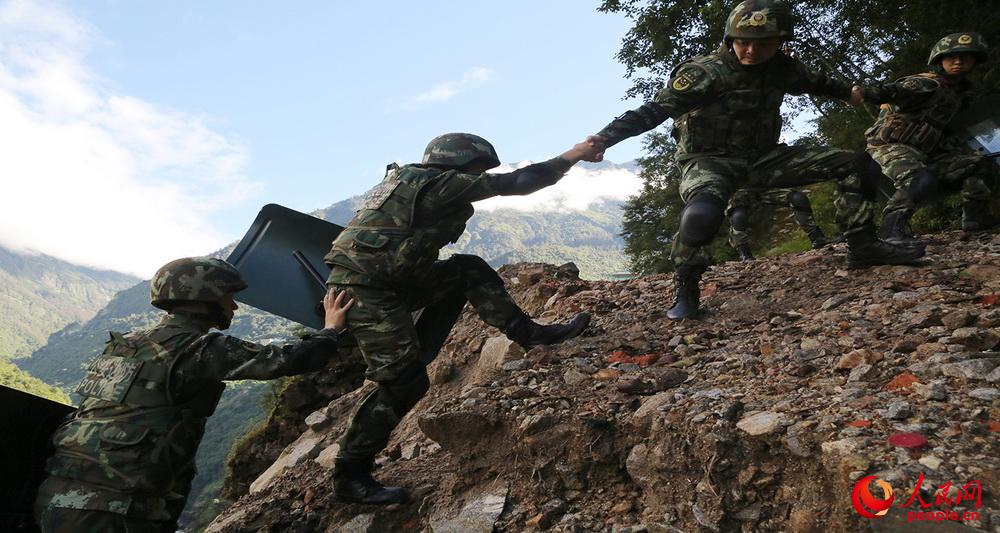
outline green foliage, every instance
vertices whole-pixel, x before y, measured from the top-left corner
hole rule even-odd
[[[31,394],[69,405],[71,404],[69,396],[65,391],[47,384],[10,363],[0,359],[0,386],[16,389]]]
[[[661,133],[652,133],[644,138],[644,147],[649,155],[638,160],[643,187],[639,194],[628,199],[623,209],[621,234],[625,241],[625,254],[628,258],[631,272],[638,274],[648,274],[673,270],[669,257],[672,240],[677,229],[680,213],[683,206],[679,193],[680,172],[674,162],[675,144],[669,136]]]

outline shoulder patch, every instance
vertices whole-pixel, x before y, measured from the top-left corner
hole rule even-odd
[[[905,77],[899,81],[899,85],[904,88],[912,90],[924,90],[936,88],[940,85],[936,75],[927,73],[929,74],[921,74]]]
[[[707,78],[707,74],[703,68],[691,63],[683,65],[677,69],[669,83],[669,87],[676,92],[685,92],[702,82]]]

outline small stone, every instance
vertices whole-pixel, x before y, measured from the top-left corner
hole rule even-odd
[[[973,318],[971,314],[966,310],[960,309],[944,315],[941,319],[943,325],[950,330],[953,330],[967,326],[970,324]]]
[[[971,327],[957,328],[952,334],[952,341],[962,345],[972,350],[989,350],[996,346],[1000,341],[1000,335],[989,329]]]
[[[874,367],[870,364],[864,363],[866,364],[860,364],[851,370],[848,378],[848,382],[857,382],[866,381],[875,375]]]
[[[510,372],[511,371],[517,371],[526,370],[532,367],[532,363],[529,359],[518,359],[503,363],[502,370]]]
[[[306,417],[304,421],[309,428],[317,431],[322,429],[329,423],[330,419],[324,409],[315,411]]]
[[[592,375],[592,379],[603,381],[615,380],[621,376],[621,371],[613,368],[605,368],[599,370]]]
[[[420,442],[411,442],[413,443],[408,443],[401,446],[401,458],[405,460],[411,460],[417,458],[421,455],[421,450],[422,446]]]
[[[858,449],[864,440],[862,437],[850,437],[839,440],[823,442],[820,446],[823,453],[833,455],[847,455],[852,453]]]
[[[625,500],[615,505],[611,508],[611,512],[615,514],[624,514],[632,511],[634,505],[631,500]]]
[[[800,348],[804,350],[816,350],[821,349],[822,345],[817,339],[811,338],[804,338],[800,344]]]
[[[571,386],[579,384],[589,380],[590,376],[576,369],[572,368],[563,373],[563,379],[566,384]]]
[[[994,401],[1000,398],[1000,390],[993,388],[978,388],[969,392],[968,395],[973,398],[985,401]]]
[[[943,462],[940,458],[931,455],[927,455],[920,458],[919,463],[933,470],[938,470]]]
[[[845,294],[839,294],[830,297],[821,304],[821,309],[825,311],[835,308],[848,301],[853,297]]]
[[[868,349],[863,348],[855,350],[843,355],[838,361],[834,368],[844,370],[853,369],[864,363],[870,364],[875,362],[880,359],[875,353]]]
[[[895,401],[890,403],[885,411],[885,418],[896,420],[904,420],[912,416],[912,410],[908,402],[902,401]]]
[[[923,384],[916,383],[912,386],[914,390],[924,398],[928,400],[941,401],[945,401],[948,397],[946,384],[942,381],[938,380],[925,385]]]
[[[671,339],[668,343],[668,347],[674,348],[678,346],[683,343],[683,337],[679,335],[677,335],[671,338]]]
[[[757,436],[769,434],[780,430],[783,426],[784,416],[778,413],[766,411],[744,417],[736,424],[739,429],[752,436]]]
[[[892,349],[892,352],[897,353],[910,353],[915,351],[919,345],[924,344],[924,339],[914,336],[908,336],[901,339],[895,343]]]
[[[987,359],[974,359],[955,363],[944,364],[941,368],[942,372],[945,376],[961,378],[968,380],[986,380],[996,365],[994,362]]]

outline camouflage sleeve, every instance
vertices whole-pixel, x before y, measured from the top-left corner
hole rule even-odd
[[[904,77],[894,82],[881,84],[866,88],[865,101],[878,104],[890,103],[906,107],[918,107],[932,97],[939,88],[938,83],[932,79],[920,75]]]
[[[808,94],[847,101],[851,96],[853,84],[833,78],[821,72],[811,69],[800,60],[788,57],[790,78],[786,91],[791,94],[796,95]]]
[[[606,139],[606,146],[611,146],[628,138],[641,134],[658,126],[669,118],[676,118],[702,105],[712,94],[712,77],[703,67],[695,63],[684,63],[675,70],[666,87],[657,94],[653,101],[643,105],[618,117],[596,134]]]
[[[526,166],[508,173],[497,174],[485,173],[479,174],[455,173],[445,176],[432,185],[424,192],[420,207],[421,213],[431,213],[462,203],[471,203],[499,195],[524,195],[541,189],[557,182],[569,169],[573,164],[557,156],[547,161]]]
[[[489,179],[493,181],[493,187],[497,194],[505,196],[516,195],[526,195],[556,183],[573,165],[570,161],[557,157],[547,161],[526,166],[509,173],[490,175]]]
[[[220,333],[209,333],[194,343],[186,357],[179,361],[172,375],[174,379],[179,379],[183,382],[253,379],[262,380],[320,370],[335,353],[338,347],[338,335],[333,329],[325,329],[303,338],[300,342],[281,345],[262,345]]]

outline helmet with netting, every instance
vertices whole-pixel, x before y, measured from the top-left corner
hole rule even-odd
[[[734,39],[760,39],[776,37],[785,40],[794,40],[794,25],[790,6],[783,2],[771,0],[745,0],[736,6],[731,12],[727,20],[725,28],[725,42],[730,42]]]
[[[175,304],[190,302],[219,303],[226,293],[235,293],[248,287],[235,267],[222,259],[203,257],[191,257],[174,260],[159,269],[150,282],[150,294],[151,304],[161,309],[170,310]]]
[[[947,55],[961,53],[970,53],[974,55],[978,63],[983,63],[987,61],[988,57],[987,51],[988,47],[984,39],[980,34],[973,32],[966,32],[964,33],[956,33],[948,35],[937,42],[932,49],[928,61],[928,65],[935,65],[941,62],[942,58]]]
[[[424,152],[422,162],[424,164],[455,168],[466,168],[475,165],[487,169],[498,166],[500,162],[494,147],[486,140],[476,135],[465,133],[449,133],[437,137],[430,141]]]

